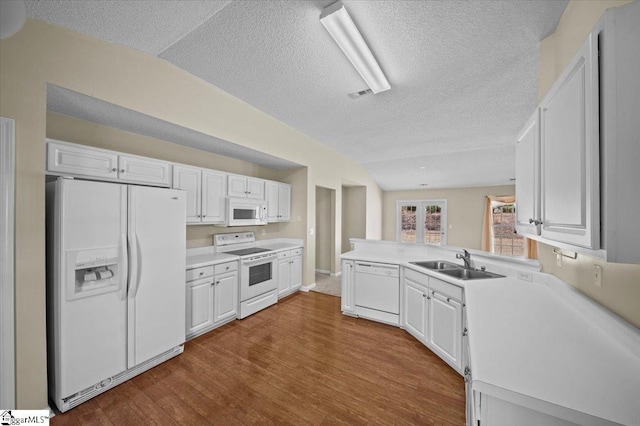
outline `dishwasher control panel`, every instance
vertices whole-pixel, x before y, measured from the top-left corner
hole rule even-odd
[[[392,277],[399,277],[399,267],[396,265],[385,264],[368,262],[356,262],[356,266],[355,269],[356,273],[367,273],[371,274],[387,276]]]

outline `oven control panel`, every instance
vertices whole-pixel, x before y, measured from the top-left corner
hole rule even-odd
[[[243,232],[223,234],[218,234],[214,235],[214,245],[218,246],[222,246],[234,244],[249,243],[255,242],[255,233],[252,231],[246,231],[248,232]]]

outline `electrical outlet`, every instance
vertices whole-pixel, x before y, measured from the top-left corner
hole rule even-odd
[[[531,282],[533,277],[531,272],[518,272],[518,278],[521,280],[527,281]]]
[[[310,228],[310,231],[309,232],[312,237],[314,234],[314,228]]]
[[[561,254],[556,254],[556,263],[557,267],[561,268],[562,266],[562,258]]]
[[[598,287],[602,287],[602,267],[599,265],[595,265],[594,268],[593,280],[593,284]]]

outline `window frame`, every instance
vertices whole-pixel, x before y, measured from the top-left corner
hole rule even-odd
[[[519,234],[516,227],[517,217],[517,202],[504,202],[495,200],[491,200],[491,204],[490,208],[491,212],[490,235],[490,253],[516,259],[523,258],[527,258],[528,254],[528,251],[525,237]],[[513,227],[514,234],[518,235],[520,240],[522,243],[522,255],[506,254],[496,251],[496,241],[494,217],[494,208],[505,206],[507,205],[512,205],[514,209],[513,216],[514,220]],[[513,253],[514,244],[512,240],[511,251]],[[499,247],[505,247],[505,244],[500,244]],[[502,226],[504,228],[508,227]]]
[[[428,199],[426,200],[400,200],[396,201],[396,241],[407,244],[432,244],[442,246],[447,246],[447,199]],[[418,227],[416,225],[416,242],[414,243],[401,241],[402,231],[402,206],[416,206],[416,223],[425,223],[425,218],[424,213],[426,205],[439,205],[441,209],[441,217],[440,221],[441,225],[441,240],[440,244],[434,243],[424,243],[424,226]]]

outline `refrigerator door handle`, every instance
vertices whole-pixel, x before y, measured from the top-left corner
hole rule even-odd
[[[127,241],[127,237],[126,233],[121,233],[120,244],[120,254],[121,258],[120,267],[120,288],[118,294],[119,300],[125,300],[127,292],[128,284],[127,277],[128,279],[128,258]]]
[[[132,256],[135,252],[135,259],[136,260],[132,259],[132,265],[130,277],[129,298],[135,298],[137,294],[139,286],[141,275],[142,269],[141,264],[142,252],[140,242],[137,233],[134,234],[135,240],[135,248],[131,249]]]

